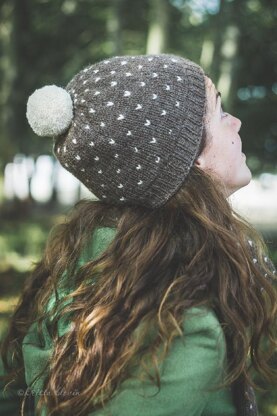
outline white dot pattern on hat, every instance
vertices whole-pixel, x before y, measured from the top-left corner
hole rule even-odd
[[[183,174],[186,165],[187,151],[177,150],[175,137],[179,137],[178,129],[182,127],[183,132],[185,124],[178,121],[189,108],[196,108],[193,101],[198,99],[193,95],[182,107],[184,94],[182,82],[186,73],[183,69],[183,58],[162,57],[154,55],[153,56],[115,57],[91,66],[82,71],[84,78],[80,83],[81,76],[77,74],[76,81],[70,83],[72,94],[76,94],[73,99],[79,99],[73,107],[77,115],[73,122],[78,121],[75,133],[73,129],[69,130],[72,136],[70,141],[72,145],[70,149],[71,161],[75,158],[79,163],[74,167],[73,161],[71,170],[78,178],[78,171],[83,172],[81,179],[97,197],[104,198],[101,190],[105,184],[105,196],[109,199],[124,201],[128,200],[131,194],[143,195],[144,190],[151,192],[151,183],[158,172],[169,162],[167,175],[173,175],[177,177]],[[154,200],[156,191],[159,199],[161,194],[158,189],[152,193]],[[162,176],[161,182],[172,180]],[[199,69],[193,70],[193,75],[198,75]],[[123,195],[119,193],[121,187],[125,190]],[[102,175],[101,182],[97,179],[97,175]],[[79,117],[81,107],[83,120]],[[116,182],[115,178],[120,178],[120,182]],[[164,152],[167,157],[160,157]],[[95,168],[94,178],[91,174]],[[127,185],[132,180],[132,186]],[[200,89],[206,87],[201,84]]]

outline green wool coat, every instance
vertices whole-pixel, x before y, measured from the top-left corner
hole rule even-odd
[[[160,366],[161,387],[159,392],[156,386],[147,381],[140,381],[134,378],[125,380],[116,394],[110,401],[104,410],[99,410],[89,414],[95,416],[235,416],[236,412],[230,388],[223,389],[216,391],[208,391],[214,384],[222,381],[226,365],[226,346],[224,334],[214,311],[203,306],[191,308],[187,313],[183,324],[184,336],[175,339],[165,360]],[[34,323],[24,339],[22,347],[24,360],[26,385],[30,386],[35,377],[47,366],[53,350],[52,341],[45,324],[43,328],[44,343],[38,339],[36,326]],[[115,229],[100,227],[94,232],[91,247],[84,254],[80,260],[80,265],[84,264],[88,259],[94,258],[101,254],[112,240],[115,234]],[[0,392],[0,416],[18,415],[21,390],[21,386],[15,386],[14,391],[4,392],[2,384]],[[43,375],[32,386],[33,396],[36,402],[42,393]],[[59,335],[64,334],[68,329],[69,322],[59,321]],[[50,299],[48,307],[52,307],[55,299]],[[27,416],[34,414],[31,408]]]

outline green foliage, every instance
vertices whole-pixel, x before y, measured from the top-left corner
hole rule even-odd
[[[73,75],[86,65],[116,53],[129,54],[145,53],[150,26],[162,2],[167,4],[166,26],[166,52],[180,54],[198,62],[202,62],[204,45],[208,42],[215,48],[209,52],[206,70],[214,81],[220,80],[224,66],[229,68],[225,76],[229,76],[230,86],[225,101],[228,109],[241,117],[243,126],[242,133],[246,153],[262,161],[256,165],[256,170],[260,171],[265,168],[273,171],[276,166],[277,142],[277,132],[274,109],[276,102],[275,65],[276,29],[273,1],[259,0],[221,0],[205,1],[183,0],[142,0],[138,1],[126,0],[2,0],[0,7],[1,22],[0,29],[0,42],[4,53],[0,61],[0,74],[3,85],[0,94],[0,143],[2,151],[0,157],[0,166],[10,161],[14,153],[35,154],[48,153],[52,150],[48,141],[39,139],[32,133],[26,121],[25,112],[27,98],[33,90],[45,84],[66,85]],[[259,97],[250,95],[246,100],[239,98],[245,89],[252,90],[257,87],[264,87],[265,94]],[[226,54],[227,41],[232,41],[236,51],[230,60]],[[227,39],[227,30],[231,27],[236,27],[239,38]]]

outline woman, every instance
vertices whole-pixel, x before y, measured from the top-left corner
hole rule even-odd
[[[55,86],[48,86],[36,91],[28,100],[27,117],[32,128],[40,136],[55,136],[54,151],[59,161],[98,197],[98,201],[83,201],[77,204],[68,220],[56,228],[49,238],[44,255],[27,283],[19,305],[15,311],[2,353],[3,361],[11,380],[24,381],[27,387],[24,408],[32,412],[33,403],[39,415],[142,415],[146,416],[241,415],[257,415],[252,366],[263,378],[273,381],[276,374],[269,361],[276,346],[276,292],[272,284],[274,275],[261,238],[243,219],[233,212],[226,198],[249,182],[252,177],[241,149],[240,120],[222,111],[220,95],[199,66],[186,59],[170,55],[115,57],[86,68],[75,76],[65,90]]]

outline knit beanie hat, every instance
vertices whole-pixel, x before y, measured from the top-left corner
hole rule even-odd
[[[54,140],[54,153],[61,164],[77,178],[99,199],[114,204],[133,204],[154,208],[162,206],[176,193],[185,180],[197,155],[202,139],[206,97],[204,72],[198,65],[186,59],[172,55],[117,56],[86,67],[75,76],[64,89],[56,86],[47,86],[35,91],[29,98],[27,105],[27,118],[33,130],[40,136],[52,136]]]

